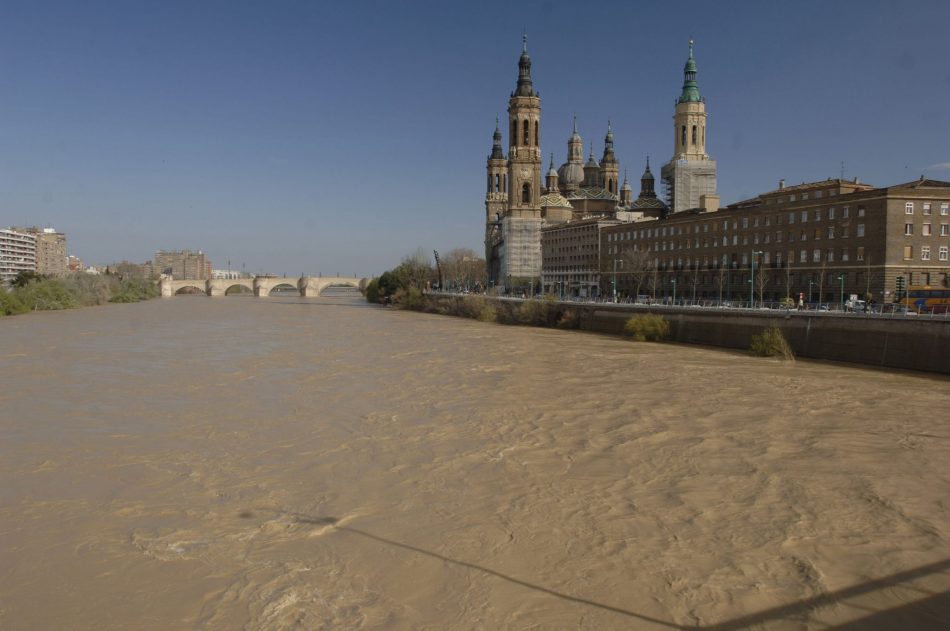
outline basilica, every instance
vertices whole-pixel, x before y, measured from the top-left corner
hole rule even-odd
[[[614,151],[614,135],[608,120],[600,161],[595,156],[592,142],[586,163],[584,159],[584,144],[575,124],[567,143],[566,161],[555,169],[553,152],[542,185],[542,156],[539,138],[541,103],[531,78],[531,62],[525,39],[519,62],[518,81],[508,103],[508,153],[503,150],[503,136],[497,121],[487,167],[485,248],[490,283],[496,286],[533,285],[541,276],[541,238],[543,229],[583,220],[600,219],[624,222],[645,218],[662,218],[672,213],[718,205],[716,190],[716,164],[705,151],[706,133],[706,111],[696,81],[697,70],[691,40],[684,75],[684,82],[674,115],[674,154],[661,170],[666,202],[657,196],[648,157],[642,177],[639,195],[635,199],[625,172],[623,182],[619,185],[620,165]]]

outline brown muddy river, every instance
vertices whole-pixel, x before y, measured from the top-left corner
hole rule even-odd
[[[376,308],[345,295],[320,299],[187,297],[0,319],[0,629],[270,629],[529,630],[552,629],[931,629],[950,620],[950,379],[803,361],[786,363],[704,348],[631,343],[593,334],[512,327]]]

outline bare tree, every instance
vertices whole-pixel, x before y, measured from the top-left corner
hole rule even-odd
[[[719,291],[719,303],[722,304],[723,296],[723,288],[727,279],[728,269],[724,264],[720,263],[719,272],[718,270],[717,280]]]
[[[699,275],[700,267],[698,261],[693,263],[691,276],[689,276],[689,280],[692,291],[692,303],[695,304],[696,302],[696,294],[698,286],[700,283],[700,273]]]
[[[470,289],[477,285],[484,285],[486,281],[487,271],[485,260],[477,255],[474,250],[467,248],[457,248],[448,252],[445,256],[441,257],[441,261],[445,277],[447,283],[451,283],[457,288],[463,288]]]
[[[758,277],[756,280],[756,284],[758,288],[759,298],[760,306],[763,302],[764,289],[768,282],[768,277],[765,273],[765,264],[760,264],[758,271]]]
[[[634,300],[639,295],[641,287],[643,286],[653,267],[653,258],[648,250],[640,249],[624,249],[621,258],[623,274],[630,282],[633,286],[633,292]]]

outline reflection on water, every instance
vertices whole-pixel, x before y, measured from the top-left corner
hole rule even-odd
[[[511,327],[376,308],[346,289],[329,289],[324,297],[221,298],[191,297],[0,319],[0,628],[623,629],[786,627],[824,628],[888,610],[910,618],[917,629],[947,612],[949,506],[950,429],[938,410],[948,409],[947,379],[803,362],[789,364],[700,348],[627,343],[599,335]]]

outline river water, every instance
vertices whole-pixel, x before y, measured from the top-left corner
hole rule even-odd
[[[632,343],[594,334],[513,327],[378,308],[343,294],[321,298],[184,297],[0,319],[0,621],[2,629],[671,629],[818,629],[857,620],[862,628],[928,628],[950,618],[950,379],[803,361],[787,363],[706,348]]]

